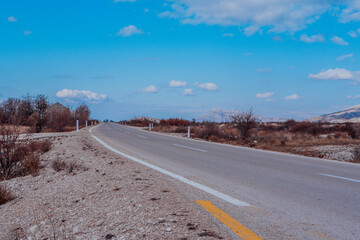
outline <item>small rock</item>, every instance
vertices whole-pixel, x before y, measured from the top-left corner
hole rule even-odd
[[[115,238],[115,235],[111,234],[107,234],[105,237],[105,239],[110,239]]]
[[[29,229],[33,235],[35,233],[38,227],[39,226],[35,225],[29,228]]]
[[[160,223],[164,223],[165,222],[165,218],[159,218],[157,222]]]
[[[76,234],[80,232],[79,227],[77,226],[73,228],[73,234]]]
[[[167,229],[166,227],[166,232],[171,232],[172,230],[169,226]]]
[[[104,222],[104,220],[100,220],[96,222],[96,226],[101,226]]]

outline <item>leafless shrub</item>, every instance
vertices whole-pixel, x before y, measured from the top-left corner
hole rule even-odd
[[[39,155],[35,154],[27,154],[22,161],[22,171],[20,170],[22,173],[21,175],[25,175],[29,174],[34,175],[38,174],[39,171],[41,167]]]
[[[248,110],[250,111],[235,114],[231,116],[231,120],[234,125],[235,123],[236,128],[240,131],[242,139],[246,141],[251,137],[251,130],[256,127],[257,123],[256,120],[255,115],[252,109]]]
[[[65,168],[66,170],[67,164],[64,160],[56,159],[56,160],[52,162],[52,168],[57,172],[63,171]]]
[[[66,170],[68,174],[73,173],[77,170],[81,170],[85,171],[88,170],[88,169],[81,165],[76,162],[72,161],[73,162],[67,162],[63,160],[57,159],[52,163],[52,165],[53,169],[58,172],[65,170]]]
[[[32,141],[29,143],[29,147],[32,152],[36,152],[43,153],[50,151],[52,144],[50,140],[48,139],[40,141]]]
[[[293,124],[290,130],[293,133],[305,133],[310,134],[315,136],[316,135],[323,133],[328,133],[329,130],[323,128],[321,124],[319,123],[315,123],[303,121],[304,122],[297,122]]]
[[[0,125],[0,178],[10,179],[15,176],[17,172],[21,167],[21,162],[23,157],[27,155],[28,147],[22,142],[18,141],[19,135],[19,131],[18,127],[14,126],[8,126]]]
[[[9,179],[17,176],[21,176],[29,174],[33,175],[38,173],[41,167],[39,154],[49,150],[51,145],[51,141],[34,142],[23,136],[20,140],[20,135],[19,126],[0,125],[0,178],[5,179]]]
[[[69,162],[67,165],[67,171],[69,174],[74,172],[75,170],[79,170],[81,169],[81,165],[80,165],[75,162]]]
[[[10,201],[14,198],[11,193],[9,189],[5,186],[4,185],[0,185],[0,205],[4,204],[9,201]]]

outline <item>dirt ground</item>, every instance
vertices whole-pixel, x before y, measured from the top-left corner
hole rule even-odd
[[[94,141],[86,131],[73,136],[50,137],[53,144],[51,150],[40,157],[43,167],[37,176],[26,176],[5,181],[0,184],[5,184],[15,196],[14,200],[0,206],[0,239],[138,239],[231,239],[228,235],[220,230],[215,219],[207,215],[196,203],[191,201],[181,194],[176,185],[161,174],[110,152]],[[55,161],[67,163],[68,167],[60,171],[55,171],[53,165]]]

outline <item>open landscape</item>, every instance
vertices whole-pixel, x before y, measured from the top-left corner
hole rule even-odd
[[[252,111],[236,113],[227,116],[227,121],[221,123],[205,121],[201,122],[182,120],[184,119],[172,119],[162,120],[143,117],[122,122],[120,123],[143,128],[149,130],[149,124],[154,125],[150,130],[184,137],[188,136],[188,127],[190,127],[190,137],[208,141],[273,151],[283,152],[296,154],[313,157],[329,159],[349,162],[360,163],[360,123],[353,122],[353,118],[332,122],[322,122],[319,117],[317,122],[311,121],[305,121],[285,120],[281,122],[260,122]]]
[[[0,240],[206,240],[210,239],[273,240],[360,240],[360,0],[335,1],[331,0],[168,0],[43,1],[11,0],[0,3]]]

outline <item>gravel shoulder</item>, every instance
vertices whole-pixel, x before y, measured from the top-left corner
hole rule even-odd
[[[40,157],[43,167],[37,176],[27,176],[4,181],[16,198],[0,207],[0,239],[42,239],[46,238],[55,239],[231,239],[227,232],[222,231],[217,222],[202,210],[200,206],[186,197],[174,182],[168,180],[166,176],[117,155],[104,148],[98,143],[84,130],[79,133],[67,136],[49,137],[53,144],[52,149]],[[58,172],[54,170],[53,165],[54,161],[64,161],[69,164],[73,162],[72,169],[66,169]]]

